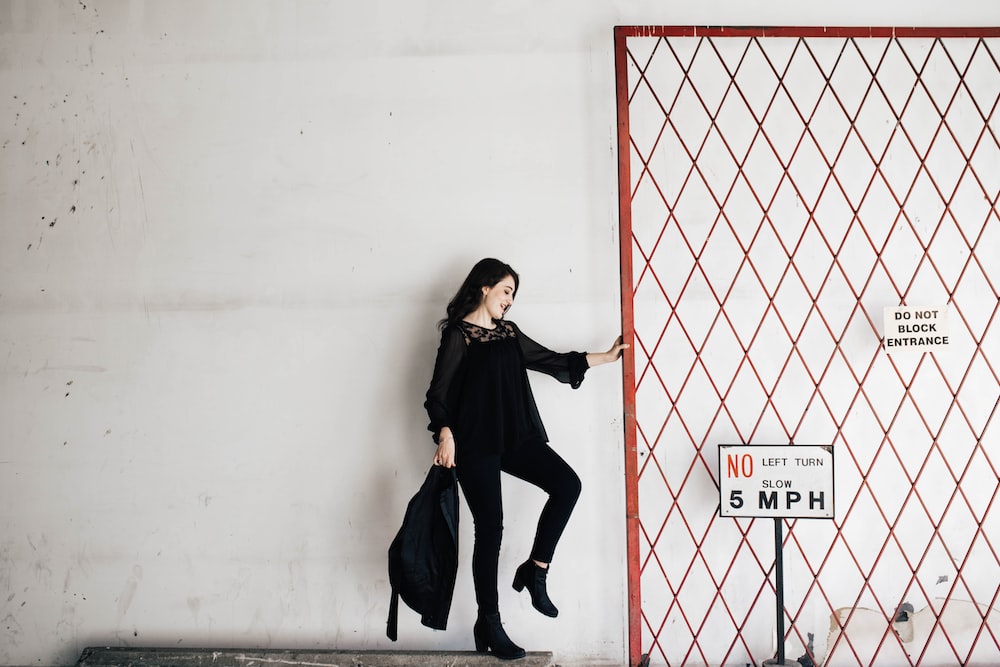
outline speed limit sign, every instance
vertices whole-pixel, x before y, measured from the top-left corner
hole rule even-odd
[[[724,517],[826,518],[834,518],[834,479],[833,446],[823,445],[719,445],[720,515]]]

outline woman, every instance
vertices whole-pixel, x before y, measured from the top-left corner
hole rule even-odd
[[[510,640],[502,627],[498,606],[498,561],[502,531],[501,470],[539,487],[550,495],[539,518],[533,546],[528,559],[517,568],[513,582],[514,590],[528,589],[534,608],[552,618],[559,613],[547,595],[546,580],[549,563],[581,490],[580,480],[572,469],[550,446],[528,383],[527,370],[541,371],[577,389],[588,368],[617,360],[625,347],[620,338],[606,353],[555,353],[526,337],[514,323],[503,319],[519,288],[519,275],[508,265],[489,257],[477,263],[447,307],[447,317],[440,322],[442,336],[425,404],[437,447],[433,464],[454,468],[474,521],[473,578],[479,613],[474,628],[475,649],[506,659],[523,658],[525,651]]]

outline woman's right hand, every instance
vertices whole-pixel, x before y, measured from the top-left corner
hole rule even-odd
[[[455,467],[455,440],[450,430],[446,427],[441,430],[438,441],[439,444],[435,453],[433,464],[447,468],[451,468]]]

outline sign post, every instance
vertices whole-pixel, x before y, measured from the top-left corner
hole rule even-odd
[[[774,518],[777,661],[765,661],[764,665],[799,666],[798,661],[786,662],[784,646],[783,521],[787,518],[834,518],[834,480],[833,447],[826,445],[719,445],[719,461],[720,517]]]

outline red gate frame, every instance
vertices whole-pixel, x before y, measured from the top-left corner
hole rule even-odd
[[[747,37],[922,38],[970,37],[975,38],[1000,38],[1000,27],[834,27],[658,26],[615,26],[614,31],[614,45],[618,140],[618,163],[622,328],[625,341],[631,344],[634,340],[632,246],[631,189],[628,66],[626,40],[630,37]],[[625,444],[626,510],[629,663],[633,667],[647,663],[641,652],[641,611],[639,531],[638,470],[635,410],[635,370],[634,347],[625,349],[623,361],[624,437]]]

